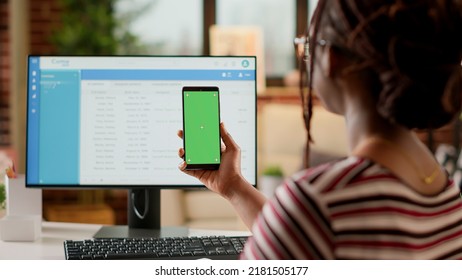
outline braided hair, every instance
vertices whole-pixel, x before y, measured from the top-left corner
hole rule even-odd
[[[320,36],[336,47],[346,50],[356,58],[352,70],[371,72],[373,87],[370,91],[376,101],[376,108],[380,115],[389,121],[411,129],[419,129],[438,128],[448,123],[460,112],[462,99],[462,0],[320,0],[312,19],[309,40],[314,43]],[[305,110],[309,113],[305,121],[309,132],[312,107],[312,70],[308,79],[308,99]],[[310,48],[310,66],[313,70],[314,48]]]

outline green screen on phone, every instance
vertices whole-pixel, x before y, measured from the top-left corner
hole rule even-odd
[[[184,138],[185,160],[189,168],[217,168],[220,163],[220,136],[219,125],[220,121],[219,102],[219,92],[217,87],[185,87],[183,90],[183,110]]]

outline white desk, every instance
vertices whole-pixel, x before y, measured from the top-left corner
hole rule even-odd
[[[101,225],[68,223],[47,222],[43,222],[41,238],[33,242],[8,242],[0,241],[0,259],[17,260],[37,260],[41,259],[56,260],[64,260],[64,247],[63,242],[66,240],[77,240],[90,239],[101,227]],[[230,231],[208,230],[189,229],[189,236],[214,235],[249,235],[249,232],[241,231]]]

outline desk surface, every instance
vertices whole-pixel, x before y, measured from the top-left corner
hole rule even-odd
[[[102,227],[101,225],[68,223],[46,222],[42,222],[42,229],[41,238],[33,242],[10,242],[0,241],[0,259],[19,260],[37,260],[41,259],[54,260],[61,260],[65,259],[64,254],[64,247],[63,242],[66,240],[77,240],[90,239]],[[249,235],[249,233],[244,231],[229,231],[209,230],[189,229],[189,236],[218,235]]]

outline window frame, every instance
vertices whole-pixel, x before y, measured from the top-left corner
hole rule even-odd
[[[203,55],[210,55],[209,36],[209,28],[216,23],[216,14],[217,0],[203,0]],[[296,0],[296,34],[293,34],[294,39],[298,35],[303,34],[305,31],[307,26],[308,20],[309,0]],[[267,86],[284,86],[283,77],[266,77],[266,82]],[[294,63],[296,63],[296,59],[294,54]]]

